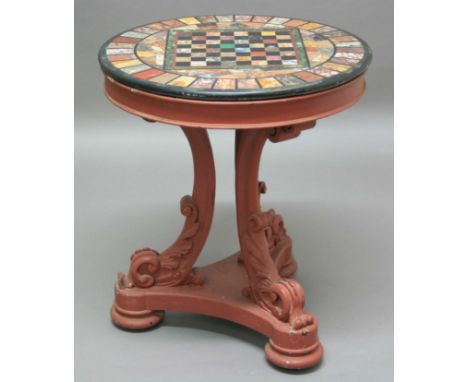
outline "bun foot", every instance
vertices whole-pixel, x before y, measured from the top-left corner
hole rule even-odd
[[[112,320],[116,325],[125,329],[134,330],[148,329],[157,325],[161,322],[164,316],[164,311],[155,311],[149,310],[135,311],[131,311],[123,309],[114,303],[111,309],[111,316]]]
[[[317,341],[314,345],[306,348],[296,349],[290,349],[278,346],[270,339],[269,343],[265,347],[265,353],[269,362],[278,367],[288,369],[295,369],[297,370],[309,368],[316,365],[321,361],[323,354],[323,349],[321,343]]]

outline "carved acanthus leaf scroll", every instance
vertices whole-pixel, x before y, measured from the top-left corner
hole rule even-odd
[[[303,311],[304,301],[304,292],[299,283],[292,279],[282,278],[277,269],[277,265],[274,259],[281,262],[291,260],[291,240],[286,233],[281,216],[276,214],[274,210],[257,213],[249,218],[248,230],[244,235],[243,239],[247,253],[243,260],[254,273],[256,279],[244,292],[256,301],[258,305],[269,311],[278,319],[285,322],[289,322],[292,327],[297,330],[311,324],[313,319],[311,315]]]
[[[202,284],[203,280],[192,274],[190,266],[185,265],[185,261],[190,254],[193,248],[193,241],[199,229],[200,225],[198,218],[198,208],[189,195],[182,197],[180,204],[181,212],[186,218],[183,229],[175,243],[161,254],[150,248],[145,248],[135,251],[131,257],[131,262],[128,274],[125,279],[119,274],[119,284],[123,287],[132,288],[130,287],[148,288],[155,285],[162,286],[172,286],[189,283],[196,284]]]
[[[268,217],[268,224],[265,230],[269,250],[274,263],[276,266],[278,271],[282,277],[288,277],[295,273],[297,269],[297,265],[292,253],[292,240],[287,234],[284,224],[283,218],[273,210],[271,210],[265,213]],[[260,181],[262,182],[258,182],[258,190],[259,194],[265,194],[267,190],[266,182]],[[242,252],[239,257],[239,262],[244,262],[244,257]],[[256,223],[249,222],[251,225]]]

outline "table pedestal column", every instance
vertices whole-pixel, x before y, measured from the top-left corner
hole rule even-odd
[[[303,369],[317,364],[321,359],[323,351],[317,335],[317,321],[313,316],[303,310],[304,292],[300,284],[289,277],[296,271],[296,263],[292,255],[292,242],[285,229],[282,218],[272,210],[262,212],[260,205],[260,194],[266,191],[265,183],[258,181],[258,171],[262,149],[267,139],[277,142],[297,136],[303,129],[313,127],[314,123],[276,129],[236,130],[236,194],[238,230],[241,252],[205,267],[191,269],[207,238],[213,213],[215,182],[213,158],[206,130],[183,128],[191,146],[194,160],[195,178],[193,195],[182,198],[181,211],[187,218],[182,232],[174,244],[160,255],[156,251],[147,248],[136,252],[132,255],[130,269],[127,275],[119,274],[115,289],[115,300],[112,310],[112,319],[118,325],[128,329],[144,329],[158,324],[162,320],[164,310],[184,311],[219,317],[241,324],[259,332],[270,339],[264,349],[268,360],[279,367],[294,369]]]

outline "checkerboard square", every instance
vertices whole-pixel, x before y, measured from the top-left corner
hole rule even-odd
[[[167,69],[202,69],[208,66],[222,69],[245,68],[249,66],[265,66],[277,69],[298,67],[305,64],[306,56],[303,51],[302,45],[297,42],[298,38],[293,29],[257,30],[250,29],[236,30],[215,31],[209,30],[170,30],[169,35],[169,40],[167,45],[165,67]]]

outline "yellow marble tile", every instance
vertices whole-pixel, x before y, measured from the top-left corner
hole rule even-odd
[[[272,77],[266,77],[262,78],[259,78],[257,79],[260,84],[262,87],[263,88],[270,88],[281,87],[282,85],[281,83],[274,78]]]
[[[305,47],[324,48],[329,48],[333,49],[333,45],[330,41],[326,40],[317,41],[309,40],[305,40],[304,43]]]
[[[333,37],[329,38],[333,41],[338,42],[343,42],[358,41],[352,36],[336,36],[338,37]]]
[[[112,64],[118,68],[122,68],[131,66],[135,66],[141,64],[141,61],[137,59],[132,59],[134,60],[117,61]]]
[[[155,52],[149,51],[138,51],[137,53],[139,57],[150,57],[155,56]]]
[[[192,17],[188,17],[184,18],[180,18],[178,19],[186,24],[190,25],[194,24],[198,24],[200,23],[196,18]]]
[[[328,62],[324,64],[321,66],[327,69],[338,71],[340,72],[344,72],[352,68],[348,65],[339,64]]]
[[[316,23],[308,23],[304,25],[302,25],[299,27],[300,29],[313,30],[322,27],[323,25]]]
[[[195,77],[185,76],[181,76],[177,78],[176,78],[170,82],[169,81],[169,85],[177,86],[182,87],[186,87],[196,80],[196,78]]]

